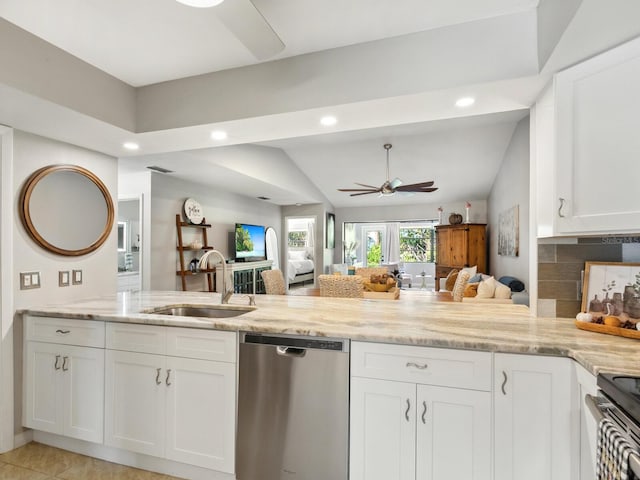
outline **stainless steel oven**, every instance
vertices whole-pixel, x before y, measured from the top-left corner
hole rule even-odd
[[[599,374],[597,380],[597,384],[600,389],[597,398],[586,394],[585,403],[598,423],[605,417],[610,420],[624,439],[638,452],[640,451],[640,377],[609,374]],[[636,453],[629,454],[628,466],[632,480],[640,480],[640,455]]]

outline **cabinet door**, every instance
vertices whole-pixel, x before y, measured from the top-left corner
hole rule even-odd
[[[640,101],[640,39],[636,39],[557,74],[555,82],[557,131],[556,148],[557,230],[561,233],[615,233],[636,232],[640,221],[640,204],[637,200],[637,190],[640,167],[638,156],[640,149],[640,138],[637,127],[638,106]]]
[[[99,349],[64,345],[61,350],[63,357],[61,365],[64,395],[63,407],[63,435],[98,443],[103,443],[104,401],[104,349]]]
[[[350,480],[415,480],[415,462],[416,384],[352,377],[351,384],[350,431]]]
[[[416,480],[456,480],[460,479],[479,480],[491,480],[491,393],[487,392],[441,387],[417,385],[417,415]]]
[[[577,418],[577,410],[572,399],[574,384],[573,371],[570,358],[501,354],[495,354],[494,361],[495,371],[494,400],[495,432],[495,480],[502,480],[568,480],[577,478],[577,464],[579,444]]]
[[[468,266],[468,229],[463,227],[451,229],[450,233],[451,265],[457,267],[463,267]]]
[[[23,422],[24,426],[51,433],[62,434],[62,416],[61,409],[63,392],[61,383],[62,369],[61,371],[62,362],[61,345],[37,342],[26,342],[26,353],[24,371],[24,384],[25,406]]]
[[[451,266],[451,229],[437,229],[436,232],[437,236],[436,253],[437,258],[436,263],[443,266]]]
[[[235,425],[236,371],[235,364],[173,357],[167,357],[167,370],[163,381],[166,387],[167,397],[166,432],[166,457],[172,460],[230,473],[234,473],[235,463]]]
[[[156,456],[164,456],[165,394],[165,357],[157,355],[110,350],[106,350],[105,383],[105,445],[126,449],[135,452]]]

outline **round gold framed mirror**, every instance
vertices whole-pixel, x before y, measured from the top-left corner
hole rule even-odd
[[[85,168],[73,165],[51,165],[37,170],[26,181],[20,194],[19,207],[21,220],[31,238],[44,249],[53,253],[68,256],[79,256],[95,251],[105,242],[111,232],[114,220],[114,205],[108,190],[102,181],[93,173]]]

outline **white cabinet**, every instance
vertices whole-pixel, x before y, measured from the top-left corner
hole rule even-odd
[[[233,474],[235,457],[235,400],[236,396],[235,333],[166,327],[122,324],[108,324],[107,329],[105,440],[107,445]]]
[[[352,342],[352,355],[350,450],[350,480],[386,480],[390,478],[405,480],[442,480],[466,478],[476,480],[489,480],[491,476],[491,395],[488,390],[491,384],[491,354],[486,352],[473,352],[420,347],[372,344]],[[486,386],[486,391],[468,389],[469,385]],[[456,380],[461,388],[454,388]]]
[[[68,345],[62,342],[93,343],[104,344],[104,328],[101,323],[39,317],[27,317],[25,327],[24,388],[24,413],[23,424],[30,428],[71,437],[92,442],[103,443],[104,370],[104,349],[73,345]],[[54,343],[33,340],[35,339],[47,339]]]
[[[351,381],[350,444],[350,480],[415,480],[415,472],[416,440],[415,436],[416,418],[416,384],[354,377]]]
[[[494,399],[495,435],[495,480],[570,480],[578,478],[577,465],[579,443],[574,371],[572,361],[567,358],[495,353],[494,357],[495,371]]]
[[[637,233],[640,222],[640,204],[636,198],[640,166],[637,155],[640,150],[640,136],[637,132],[637,118],[640,99],[640,39],[636,39],[561,72],[555,76],[553,86],[537,101],[534,118],[538,207],[538,236],[544,236],[608,233]]]

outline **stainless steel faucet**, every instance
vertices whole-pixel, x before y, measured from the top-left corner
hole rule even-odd
[[[213,249],[204,253],[200,260],[198,265],[200,269],[206,269],[208,262],[208,256],[215,254],[220,258],[220,262],[222,266],[222,281],[221,304],[228,304],[230,299],[234,292],[233,287],[227,291],[226,284],[226,279],[227,275],[226,270],[226,262],[223,254],[217,250]]]

